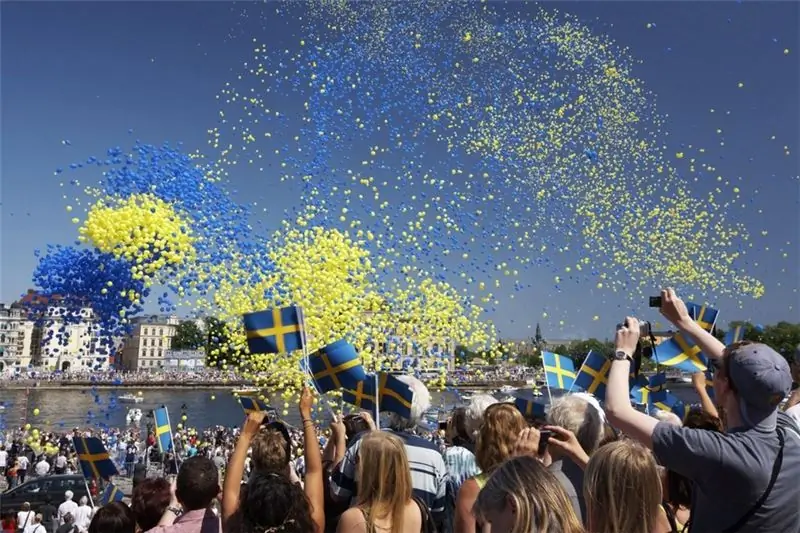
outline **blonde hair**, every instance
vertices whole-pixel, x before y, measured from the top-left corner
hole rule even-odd
[[[484,413],[484,418],[476,439],[475,456],[477,464],[484,473],[490,473],[513,453],[520,432],[527,427],[524,417],[515,405],[508,403],[499,403],[488,406]]]
[[[356,505],[364,511],[368,524],[374,524],[377,518],[385,519],[391,517],[391,531],[402,531],[405,508],[412,497],[412,485],[410,469],[404,444],[397,436],[385,431],[371,431],[361,441],[358,459],[358,491]]]
[[[530,456],[521,456],[506,461],[496,469],[480,492],[473,507],[473,514],[484,523],[489,512],[503,510],[510,500],[514,503],[514,524],[509,533],[528,533],[532,531],[538,531],[550,533],[583,533],[584,529],[574,509],[566,492],[558,480],[537,459]]]
[[[662,486],[655,459],[649,450],[639,444],[629,440],[620,440],[606,445],[597,450],[592,456],[585,472],[584,483],[584,493],[588,514],[588,522],[590,531],[598,533],[650,533],[655,530],[662,497]]]

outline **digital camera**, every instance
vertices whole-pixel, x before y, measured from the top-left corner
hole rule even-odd
[[[651,324],[647,321],[639,320],[640,333],[640,337],[649,337],[651,330]],[[617,330],[623,327],[626,324],[622,323],[617,325]]]

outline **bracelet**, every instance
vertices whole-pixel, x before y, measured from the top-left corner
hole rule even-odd
[[[302,420],[302,422],[304,425],[307,424],[314,424],[313,420],[309,420],[306,419]]]

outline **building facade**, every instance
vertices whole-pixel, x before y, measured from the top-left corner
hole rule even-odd
[[[168,370],[189,371],[201,370],[205,368],[205,352],[202,350],[167,350],[165,356],[164,368]]]
[[[176,334],[180,320],[176,315],[169,316],[154,315],[143,317],[137,317],[132,320],[134,326],[131,334],[126,340],[117,363],[117,368],[133,371],[157,371],[165,368],[168,354],[171,350],[172,339]]]
[[[26,309],[18,304],[7,305],[0,303],[0,373],[9,372],[17,372],[27,369],[31,362],[31,349],[34,325],[33,321],[28,319]]]

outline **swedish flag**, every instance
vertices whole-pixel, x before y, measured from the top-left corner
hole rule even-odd
[[[599,353],[595,353],[590,351],[590,352],[577,374],[574,384],[589,393],[602,400],[605,396],[609,370],[611,366],[611,360]]]
[[[390,374],[382,372],[379,375],[380,410],[396,413],[406,418],[410,418],[413,398],[413,392],[409,385]]]
[[[378,374],[379,406],[380,412],[393,412],[410,419],[413,397],[413,392],[407,384],[390,374],[382,372]],[[375,410],[375,377],[368,375],[365,380],[360,382],[353,388],[343,390],[343,400],[362,409]]]
[[[299,309],[295,305],[290,307],[280,308],[244,314],[243,318],[247,336],[248,347],[251,353],[285,353],[295,351],[303,348],[303,335]]]
[[[651,376],[648,381],[648,388],[653,392],[658,392],[666,390],[666,385],[667,379],[666,374],[662,372],[663,373],[658,373]]]
[[[566,390],[571,388],[576,378],[576,374],[573,361],[570,358],[549,352],[542,352],[542,359],[545,372],[546,381],[549,388],[554,389],[562,389]]]
[[[744,338],[745,330],[744,325],[740,325],[733,327],[728,331],[727,331],[724,338],[724,343],[727,347],[737,342],[739,342]]]
[[[717,309],[705,305],[701,305],[691,302],[686,302],[687,309],[690,315],[696,323],[697,322],[705,331],[712,331],[716,323],[719,312]]]
[[[315,383],[319,391],[323,393],[344,388],[353,390],[357,383],[366,379],[366,373],[354,346],[344,340],[340,340],[326,346],[309,356],[308,364]]]
[[[686,337],[680,331],[671,338],[657,346],[658,363],[662,365],[676,368],[691,373],[706,371],[705,359],[701,352],[700,347]]]
[[[373,376],[368,376],[365,380],[357,383],[352,389],[343,388],[342,395],[343,401],[364,410],[374,411],[375,407],[375,381]]]
[[[545,417],[545,405],[530,398],[519,397],[514,400],[514,404],[526,418],[541,418]]]
[[[633,401],[638,404],[649,405],[652,403],[652,399],[655,395],[666,391],[666,375],[663,373],[659,373],[650,377],[649,379],[644,376],[637,376],[630,391],[630,396]]]
[[[683,422],[689,413],[689,407],[678,398],[668,391],[664,390],[659,392],[654,392],[651,397],[651,401],[653,406],[664,411],[672,412],[678,416]]]
[[[118,501],[122,501],[124,498],[124,493],[117,487],[112,483],[109,482],[103,492],[101,496],[100,501],[101,506],[113,502]]]
[[[118,470],[110,457],[101,440],[96,437],[73,437],[73,445],[77,454],[84,477],[88,479],[107,479],[118,474]]]
[[[160,453],[164,453],[173,450],[173,437],[171,429],[171,425],[169,420],[168,411],[166,405],[153,410],[155,425],[156,439]]]
[[[255,412],[263,412],[270,413],[274,412],[274,408],[270,406],[264,401],[258,398],[250,396],[240,396],[239,399],[241,405],[246,415]]]

